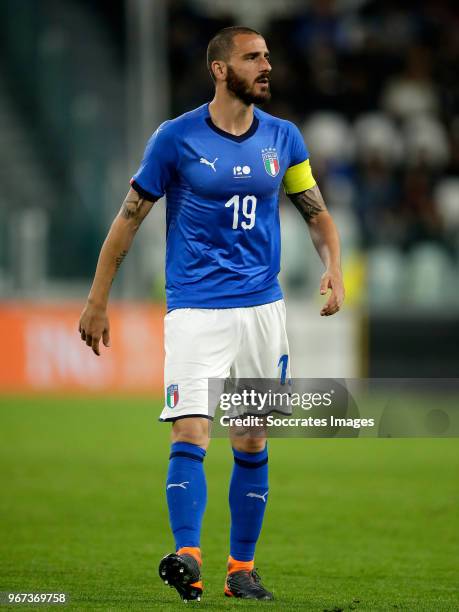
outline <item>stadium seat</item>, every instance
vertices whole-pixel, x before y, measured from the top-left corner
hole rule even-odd
[[[442,180],[437,184],[434,193],[434,197],[437,204],[437,207],[445,226],[449,230],[459,230],[459,178],[448,177]]]
[[[281,208],[282,261],[280,278],[281,282],[285,282],[287,290],[291,290],[297,293],[306,291],[313,286],[312,278],[316,278],[318,273],[317,260],[312,244],[308,237],[308,232],[305,224],[298,213],[290,202],[286,202]]]
[[[403,256],[399,250],[394,247],[388,246],[373,247],[369,252],[368,257],[368,292],[370,305],[375,308],[384,307],[395,307],[400,304],[405,277],[405,268]]]
[[[439,102],[435,87],[431,82],[424,80],[416,80],[404,77],[395,77],[388,81],[385,85],[381,100],[382,107],[391,114],[401,119],[406,118],[418,113],[432,113],[437,112]]]
[[[441,307],[454,295],[455,287],[453,279],[457,278],[452,261],[444,249],[433,243],[418,244],[409,255],[406,267],[406,279],[407,301],[417,307],[423,308],[430,307]]]
[[[421,161],[433,166],[438,167],[446,165],[449,159],[449,150],[448,139],[445,127],[435,117],[426,115],[416,115],[405,122],[404,131],[406,150],[406,158],[409,164],[415,165]]]
[[[355,150],[354,135],[349,123],[341,115],[329,112],[315,113],[305,124],[303,130],[306,142],[310,150],[312,159],[324,160],[328,161],[333,160],[348,161],[353,159]]]
[[[356,144],[357,154],[360,158],[364,159],[375,155],[388,163],[396,163],[400,161],[403,154],[404,144],[402,139],[393,121],[387,116],[382,113],[368,113],[358,118],[354,125],[354,132],[356,140]]]

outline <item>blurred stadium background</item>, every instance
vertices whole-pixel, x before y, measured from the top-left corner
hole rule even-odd
[[[113,287],[111,305],[112,345],[98,360],[80,340],[76,327],[105,234],[124,197],[148,137],[160,122],[210,100],[213,86],[205,68],[205,45],[217,29],[232,24],[250,25],[265,34],[272,56],[272,101],[266,111],[294,120],[304,132],[316,177],[342,234],[347,301],[339,316],[321,319],[318,286],[321,267],[301,217],[281,195],[283,246],[282,281],[287,300],[294,373],[296,377],[457,377],[459,350],[459,17],[453,2],[249,0],[0,0],[0,434],[1,526],[0,589],[68,591],[77,609],[173,609],[177,597],[153,579],[156,559],[171,548],[165,503],[161,493],[167,467],[168,432],[156,420],[162,397],[162,319],[164,312],[164,202],[159,202],[144,223]],[[267,586],[273,585],[283,609],[458,610],[457,551],[458,448],[456,440],[288,440],[272,440],[272,495],[258,556]],[[226,498],[231,459],[226,440],[213,440],[208,460],[209,501],[203,537],[210,608],[222,609],[221,598],[228,525]]]
[[[0,199],[0,327],[7,342],[0,383],[3,388],[103,386],[142,386],[160,388],[161,368],[126,374],[122,354],[135,344],[138,357],[153,350],[155,363],[161,360],[161,320],[163,299],[164,203],[159,203],[142,228],[114,286],[112,298],[147,303],[149,308],[112,310],[119,322],[119,334],[113,336],[113,364],[96,364],[77,342],[74,325],[87,293],[101,243],[127,189],[129,179],[139,163],[146,140],[159,123],[212,99],[212,84],[205,67],[205,46],[215,30],[238,22],[262,30],[272,53],[272,100],[266,110],[296,122],[303,131],[317,179],[341,232],[348,297],[345,310],[336,319],[320,320],[317,290],[321,267],[299,215],[282,195],[283,261],[282,280],[288,302],[292,350],[296,376],[456,376],[459,352],[459,159],[458,12],[449,2],[436,1],[398,3],[357,0],[284,1],[200,0],[111,1],[57,0],[27,1],[1,0],[0,49],[0,174],[3,189]],[[65,346],[56,358],[48,354],[55,345]],[[143,334],[143,325],[151,325],[153,341]]]

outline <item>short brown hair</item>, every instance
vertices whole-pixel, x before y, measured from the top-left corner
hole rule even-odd
[[[254,35],[262,36],[259,32],[251,28],[244,26],[231,26],[221,29],[210,41],[207,48],[207,67],[214,82],[216,80],[211,67],[212,62],[218,60],[227,61],[230,55],[234,45],[233,44],[234,37],[239,34],[256,34]]]

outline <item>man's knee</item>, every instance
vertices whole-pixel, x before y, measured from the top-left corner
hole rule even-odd
[[[209,443],[209,428],[210,422],[208,419],[200,417],[187,417],[185,418],[179,419],[173,423],[171,438],[173,442],[185,442],[199,446],[207,450]]]
[[[257,436],[253,437],[248,436],[246,437],[233,437],[231,441],[233,448],[241,452],[254,453],[263,451],[266,445],[266,438]]]

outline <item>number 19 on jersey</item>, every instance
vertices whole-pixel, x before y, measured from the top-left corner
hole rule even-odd
[[[249,230],[254,227],[256,219],[256,212],[257,198],[253,195],[247,195],[242,198],[242,211],[241,211],[243,220],[240,223],[240,227],[245,230]],[[240,195],[234,195],[230,200],[225,203],[225,207],[230,207],[234,205],[232,229],[238,229],[239,225],[240,201]]]

